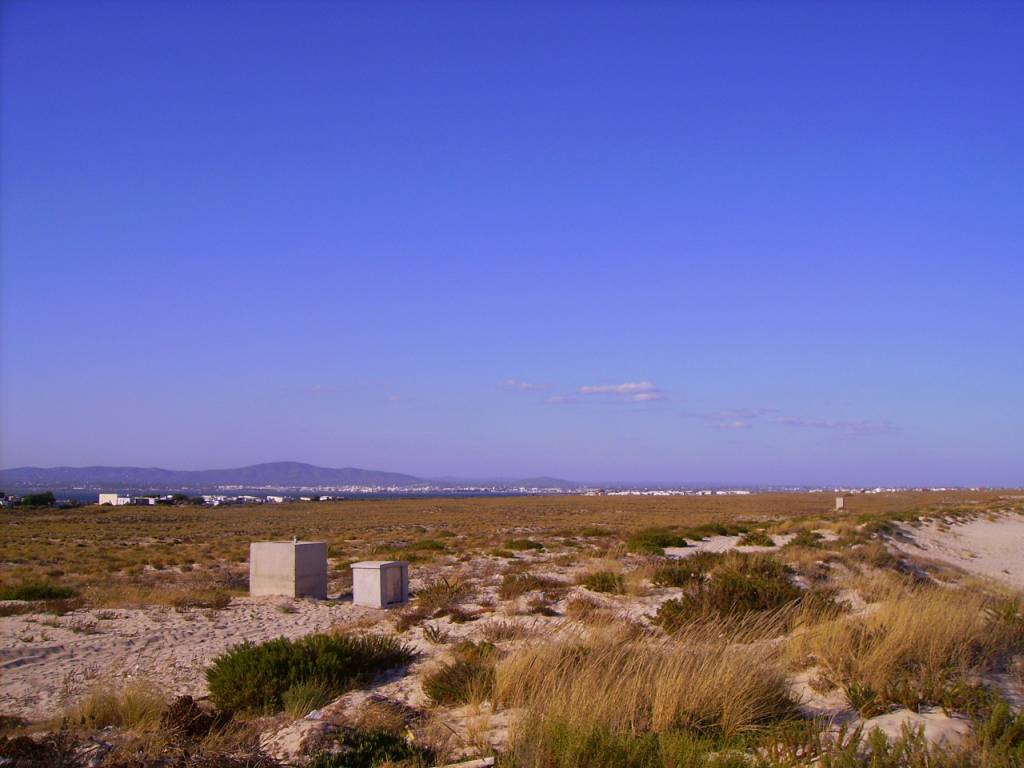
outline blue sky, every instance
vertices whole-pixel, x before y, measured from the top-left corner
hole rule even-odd
[[[577,479],[870,484],[1024,484],[1024,5],[1017,3],[68,3],[15,1],[3,4],[0,70],[0,465],[123,464],[205,469],[276,460],[467,476],[554,474]]]

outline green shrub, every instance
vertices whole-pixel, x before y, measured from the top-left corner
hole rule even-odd
[[[749,546],[772,547],[776,545],[772,538],[764,531],[753,531],[743,535],[736,545],[742,547]]]
[[[260,644],[244,643],[230,649],[215,660],[206,673],[211,700],[221,709],[227,711],[278,712],[284,707],[284,693],[297,684],[318,682],[335,698],[370,675],[408,663],[413,657],[413,651],[393,636],[371,635],[363,637],[319,634],[293,640],[281,638]]]
[[[428,697],[436,703],[447,706],[453,706],[486,699],[492,696],[495,684],[495,667],[498,654],[496,646],[489,642],[483,641],[476,643],[464,641],[454,648],[455,659],[451,662],[445,663],[423,678],[423,688]]]
[[[171,601],[173,607],[178,611],[183,611],[188,609],[201,608],[219,610],[226,608],[231,602],[231,595],[220,589],[209,589],[192,592],[177,596]]]
[[[684,538],[665,529],[659,528],[647,528],[636,532],[629,536],[626,543],[629,551],[640,554],[664,555],[664,547],[685,547],[689,545]]]
[[[705,552],[699,552],[691,556],[660,565],[655,570],[652,581],[656,586],[673,587],[683,587],[697,581],[702,581],[709,570],[722,561],[723,555],[719,553]]]
[[[774,559],[742,556],[724,559],[722,564],[715,569],[710,580],[702,582],[695,590],[662,605],[655,620],[667,630],[671,631],[691,621],[711,617],[733,617],[749,612],[760,612],[779,609],[800,599],[804,594],[800,588],[790,582],[785,566]]]
[[[446,545],[442,542],[435,539],[424,539],[409,544],[404,547],[405,550],[410,551],[442,551],[446,549]]]
[[[400,764],[411,768],[435,764],[435,755],[431,750],[409,743],[406,739],[387,730],[344,728],[338,738],[339,752],[322,752],[308,763],[308,768],[373,768]]]
[[[512,539],[504,542],[504,548],[510,550],[516,551],[537,550],[544,550],[544,545],[538,542],[528,539]]]
[[[703,540],[710,536],[729,536],[742,534],[748,532],[748,526],[739,524],[708,523],[685,530],[683,535],[688,538],[698,540]]]
[[[790,541],[788,542],[787,546],[820,547],[823,540],[822,534],[809,530],[802,530]]]
[[[608,593],[621,593],[623,590],[623,575],[610,571],[597,571],[585,575],[580,579],[579,583],[592,591]]]
[[[26,582],[19,585],[14,585],[0,588],[0,600],[38,601],[43,600],[61,600],[73,597],[76,594],[74,590],[68,587],[46,582]]]

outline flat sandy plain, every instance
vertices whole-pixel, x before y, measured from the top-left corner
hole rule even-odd
[[[706,497],[550,497],[487,499],[370,501],[235,508],[89,508],[67,511],[4,511],[0,547],[0,580],[8,584],[41,579],[73,587],[79,596],[56,615],[33,610],[31,604],[3,603],[11,614],[0,617],[0,713],[37,722],[50,722],[95,690],[141,680],[168,695],[206,696],[205,670],[212,660],[235,644],[332,631],[399,633],[418,655],[409,668],[339,699],[310,719],[268,721],[261,742],[272,756],[290,761],[335,722],[344,722],[371,697],[432,715],[452,735],[445,746],[450,756],[470,756],[507,749],[514,709],[498,709],[488,700],[460,706],[438,706],[424,692],[421,679],[446,660],[459,639],[493,639],[507,657],[543,641],[587,631],[595,612],[640,632],[658,633],[658,609],[683,590],[651,583],[652,564],[737,549],[742,537],[707,532],[698,540],[694,529],[716,523],[766,531],[774,546],[739,546],[745,553],[776,553],[792,567],[796,583],[830,582],[853,613],[874,611],[882,602],[864,586],[871,565],[851,555],[860,548],[882,546],[905,573],[963,590],[987,589],[1008,594],[1024,589],[1024,500],[1019,494],[988,492],[847,495],[845,510],[836,514],[832,494],[794,494]],[[330,543],[331,597],[325,601],[247,597],[245,554],[250,541],[295,537]],[[379,611],[351,605],[349,564],[360,558],[410,559],[414,595],[442,579],[466,585],[454,614],[403,618],[415,610]],[[876,726],[896,737],[904,723],[919,724],[932,741],[954,743],[970,736],[965,716],[935,707],[894,708],[867,718],[836,689],[822,692],[812,667],[790,672],[793,695],[805,712],[837,723]],[[692,546],[666,549],[663,557],[629,551],[630,534],[654,527],[687,535]],[[549,579],[553,589],[508,596],[501,590],[511,575],[525,573]],[[1023,701],[1020,676],[1003,669],[986,678],[1017,708]],[[622,588],[604,594],[579,583],[596,571],[619,574]],[[817,531],[825,549],[792,545],[800,531]],[[870,529],[872,538],[851,539],[846,552],[840,536]],[[509,548],[526,540],[537,548]]]

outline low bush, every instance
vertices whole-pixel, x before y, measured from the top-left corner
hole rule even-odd
[[[445,663],[423,678],[423,690],[433,702],[447,706],[453,706],[492,698],[495,682],[495,666],[498,654],[496,646],[486,641],[478,643],[464,641],[454,648],[454,661]]]
[[[745,547],[749,546],[772,547],[776,545],[773,540],[766,532],[758,530],[750,532],[743,535],[738,542],[736,546]]]
[[[683,535],[690,539],[699,540],[703,540],[711,536],[730,536],[742,534],[748,532],[748,526],[739,524],[713,523],[709,523],[690,528],[685,531]]]
[[[405,551],[442,551],[446,549],[446,545],[442,542],[435,539],[423,539],[409,544],[404,547]]]
[[[578,583],[593,591],[607,593],[621,593],[623,590],[624,580],[622,575],[614,572],[605,570],[592,572],[584,575],[579,579]]]
[[[221,610],[229,606],[232,598],[229,593],[221,589],[207,589],[188,592],[174,596],[171,600],[171,604],[175,610],[180,611],[191,609],[204,609]]]
[[[686,539],[663,528],[647,528],[634,532],[627,540],[627,549],[631,552],[641,554],[664,555],[664,547],[685,547],[689,545]]]
[[[428,583],[416,593],[416,605],[427,615],[436,615],[449,609],[470,595],[471,590],[468,584],[456,579],[439,578]]]
[[[817,548],[821,546],[824,537],[819,533],[809,530],[801,530],[793,539],[788,542],[786,546],[797,546]]]
[[[308,768],[375,768],[382,766],[402,765],[411,768],[433,765],[435,761],[435,755],[431,750],[411,743],[401,736],[387,730],[363,729],[344,727],[338,735],[338,750],[322,752],[307,763]]]
[[[664,603],[658,611],[656,620],[666,631],[674,631],[691,621],[707,619],[711,617],[732,618],[751,612],[762,612],[780,609],[801,599],[804,592],[790,581],[787,570],[783,564],[771,558],[760,558],[740,555],[727,557],[714,569],[710,579],[701,582],[691,591],[678,598]]]
[[[49,600],[61,600],[74,597],[76,593],[72,588],[47,582],[26,582],[21,584],[0,587],[0,600],[36,601]]]
[[[284,706],[284,693],[297,684],[318,682],[335,698],[373,674],[409,663],[413,656],[412,650],[392,636],[377,635],[357,636],[319,634],[293,640],[282,638],[259,644],[245,643],[231,649],[216,659],[206,673],[211,698],[218,707],[226,711],[267,713],[281,711]]]
[[[533,550],[536,551],[542,550],[545,548],[543,544],[529,539],[512,539],[506,541],[504,544],[504,548],[508,550],[519,551]]]
[[[526,573],[504,574],[502,583],[498,590],[498,596],[503,600],[514,599],[532,591],[543,591],[564,588],[564,584],[553,578]]]
[[[656,586],[683,587],[704,579],[708,571],[723,560],[723,554],[708,552],[699,552],[693,555],[656,566],[651,580]]]

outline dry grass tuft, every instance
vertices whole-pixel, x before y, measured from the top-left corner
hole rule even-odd
[[[867,615],[827,621],[796,636],[790,643],[789,658],[797,665],[817,664],[824,679],[845,691],[852,705],[868,717],[896,704],[916,709],[925,704],[939,705],[947,703],[950,692],[968,685],[973,673],[990,668],[1004,654],[1024,641],[1024,625],[1011,610],[997,611],[990,598],[980,594],[935,587],[926,587],[904,592]]]
[[[131,730],[149,730],[157,727],[168,704],[166,696],[148,681],[130,681],[122,687],[98,686],[66,711],[65,716],[69,723],[91,729],[103,728],[110,726]]]
[[[586,728],[596,724],[615,733],[660,732],[683,729],[729,736],[758,728],[770,722],[793,715],[794,710],[775,644],[744,642],[759,636],[764,628],[738,629],[730,636],[723,636],[718,626],[693,627],[682,636],[672,640],[636,640],[613,630],[584,641],[554,641],[518,653],[498,665],[496,699],[504,705],[523,708],[531,720],[550,720]]]

